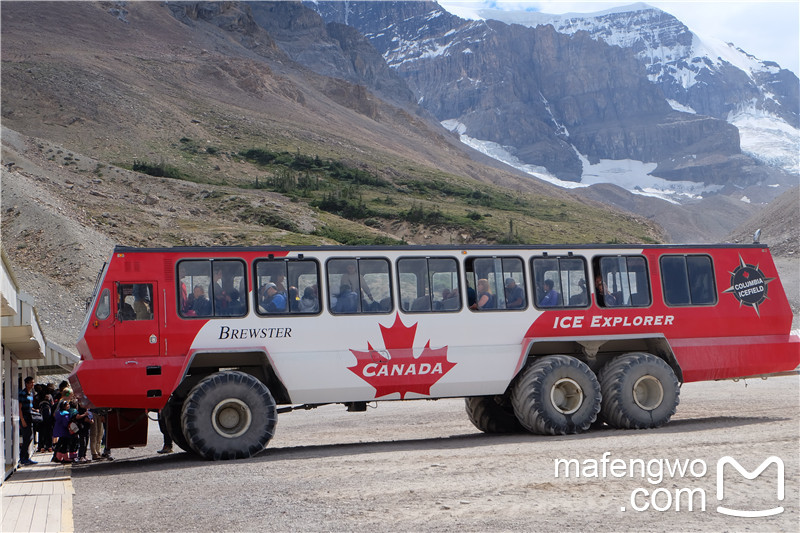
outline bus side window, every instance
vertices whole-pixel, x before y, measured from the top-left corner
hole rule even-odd
[[[315,314],[320,311],[319,292],[319,264],[314,260],[300,260],[288,262],[289,296],[290,313],[305,314]]]
[[[210,260],[183,260],[178,263],[178,269],[177,290],[182,302],[179,311],[180,316],[190,318],[211,316],[213,312],[213,307],[209,298],[211,294],[212,270]],[[184,300],[183,295],[184,291],[188,293]]]
[[[711,257],[704,255],[687,256],[688,276],[689,274],[691,296],[693,305],[713,305],[717,303],[715,285],[714,272]]]
[[[541,308],[556,307],[583,307],[589,304],[587,283],[586,264],[583,258],[575,257],[539,257],[532,259],[532,268],[534,279],[535,294],[537,307]]]
[[[452,258],[402,258],[397,261],[398,280],[400,291],[400,306],[404,312],[456,311],[460,309],[460,294],[458,282],[458,268],[456,260]]]
[[[392,309],[391,288],[389,270],[389,262],[384,258],[357,258],[353,259],[330,259],[326,264],[328,287],[329,308],[333,314],[389,313]]]
[[[317,314],[320,309],[318,293],[319,281],[319,266],[316,260],[310,259],[265,259],[256,261],[254,268],[255,272],[255,285],[258,289],[256,296],[256,301],[258,313],[267,315],[280,314]]]
[[[467,295],[469,308],[474,311],[495,310],[517,310],[527,307],[527,299],[523,263],[521,259],[517,257],[468,258],[465,265],[467,284]]]
[[[432,306],[434,310],[441,311],[458,311],[461,307],[461,300],[459,286],[458,264],[456,260],[452,258],[430,258],[428,261],[428,271],[430,278],[430,284],[432,291]]]
[[[247,314],[247,290],[245,276],[245,264],[239,260],[214,260],[212,264],[213,270],[213,278],[212,289],[214,316],[243,316]]]
[[[715,285],[712,261],[710,257],[705,255],[665,255],[660,258],[661,277],[665,303],[671,306],[698,305],[716,305],[716,293],[714,289]]]
[[[649,277],[645,259],[640,256],[616,256],[612,257],[602,257],[594,261],[595,281],[595,291],[599,307],[645,307],[651,304]]]
[[[404,258],[397,261],[398,280],[400,293],[400,305],[403,311],[408,312],[423,312],[432,310],[429,284],[428,267],[426,258]]]

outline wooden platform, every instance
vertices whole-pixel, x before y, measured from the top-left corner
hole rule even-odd
[[[74,492],[71,480],[71,466],[49,462],[52,454],[34,454],[32,458],[38,465],[19,467],[0,487],[2,495],[2,521],[0,531],[5,532],[73,532],[72,505],[72,497]]]

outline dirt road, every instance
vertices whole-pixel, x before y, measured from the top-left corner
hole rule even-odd
[[[276,436],[266,451],[252,459],[228,462],[207,462],[186,453],[157,456],[161,441],[156,424],[152,422],[149,447],[115,452],[116,461],[73,468],[75,531],[647,531],[796,531],[800,522],[799,452],[800,438],[800,381],[796,376],[763,380],[685,384],[677,416],[666,427],[648,431],[599,430],[579,436],[483,435],[469,424],[461,400],[451,400],[383,403],[365,413],[347,413],[340,405],[281,415]],[[726,455],[735,459],[746,472],[754,472],[768,457],[777,456],[785,464],[785,499],[778,500],[778,467],[772,463],[761,475],[750,481],[729,465],[723,469],[724,500],[717,501],[717,462]],[[757,518],[731,517],[717,511],[718,504],[735,510],[756,511],[784,507],[779,515]],[[569,465],[562,462],[556,478],[558,459],[577,460]]]

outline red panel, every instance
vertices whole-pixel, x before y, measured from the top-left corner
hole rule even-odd
[[[163,407],[172,391],[178,378],[185,360],[185,357],[152,357],[150,358],[120,359],[99,359],[81,362],[75,370],[72,377],[73,384],[77,380],[80,387],[92,405],[106,407],[159,409]],[[155,368],[160,367],[160,374],[147,375],[147,366]],[[160,396],[148,397],[148,391],[161,390]]]
[[[687,339],[673,339],[670,343],[682,369],[685,382],[726,379],[795,370],[800,364],[800,337],[785,335],[774,335],[776,336]]]

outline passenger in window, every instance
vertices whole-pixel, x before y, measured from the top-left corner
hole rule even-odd
[[[236,289],[232,289],[229,294],[225,294],[226,303],[223,309],[223,312],[217,314],[222,314],[226,316],[240,316],[245,313],[246,307],[240,298],[240,293]]]
[[[449,299],[450,295],[450,288],[444,288],[441,293],[441,298],[437,300],[434,300],[433,305],[433,310],[442,310],[445,302]]]
[[[278,292],[284,294],[284,295],[288,294],[285,284],[286,277],[283,275],[277,275],[274,283]]]
[[[482,278],[477,281],[477,294],[475,303],[469,308],[475,310],[496,309],[496,300],[494,295],[490,291],[489,283],[487,279]]]
[[[133,292],[134,300],[133,309],[135,313],[136,320],[148,320],[152,319],[151,302],[149,301],[149,297],[146,285],[140,284],[133,285]]]
[[[578,281],[578,285],[581,290],[582,291],[570,297],[569,304],[571,306],[580,306],[584,305],[588,302],[587,295],[587,289],[585,279],[581,279]]]
[[[614,295],[608,292],[607,287],[600,274],[598,274],[595,279],[595,285],[597,304],[600,306],[604,306],[608,307],[618,305]]]
[[[341,286],[346,284],[353,289],[360,287],[360,290],[362,294],[369,298],[369,300],[374,301],[371,291],[363,276],[359,276],[357,272],[355,263],[348,263],[346,267],[346,273],[342,275],[340,282]]]
[[[539,304],[540,307],[553,307],[559,305],[560,297],[559,293],[554,289],[554,283],[551,279],[547,279],[543,282],[545,295],[540,301]]]
[[[511,309],[519,309],[524,307],[525,303],[525,297],[523,288],[516,284],[514,279],[509,277],[505,281],[505,286],[506,308]]]
[[[125,291],[127,290],[123,287],[121,287],[119,293],[119,320],[123,321],[136,320],[136,314],[133,308],[126,300]]]
[[[334,312],[339,313],[354,313],[358,312],[358,302],[359,298],[357,293],[352,289],[350,285],[345,283],[341,285],[337,300],[334,308]]]
[[[319,309],[319,302],[316,287],[314,286],[309,286],[304,289],[303,295],[299,302],[298,311],[301,313],[316,313]]]
[[[264,287],[264,295],[261,304],[262,312],[267,313],[281,313],[286,312],[287,306],[287,302],[286,297],[283,293],[279,292],[275,283],[269,282]]]
[[[467,289],[467,293],[468,307],[471,309],[475,309],[475,307],[473,307],[476,303],[477,297],[476,292],[474,288],[468,285]]]
[[[227,308],[229,297],[223,287],[223,279],[222,281],[223,274],[221,268],[215,268],[213,275],[213,294],[215,302],[215,311],[217,315],[230,315]]]
[[[442,301],[442,310],[455,310],[459,308],[460,304],[460,298],[457,286],[449,291],[448,297]]]
[[[215,293],[218,292],[221,294],[224,292],[223,285],[222,276],[223,276],[221,268],[215,268],[213,275],[214,283],[214,287]]]
[[[187,304],[188,310],[194,313],[190,316],[210,316],[212,311],[211,302],[206,297],[204,287],[198,284],[194,288],[192,294],[188,297]]]

